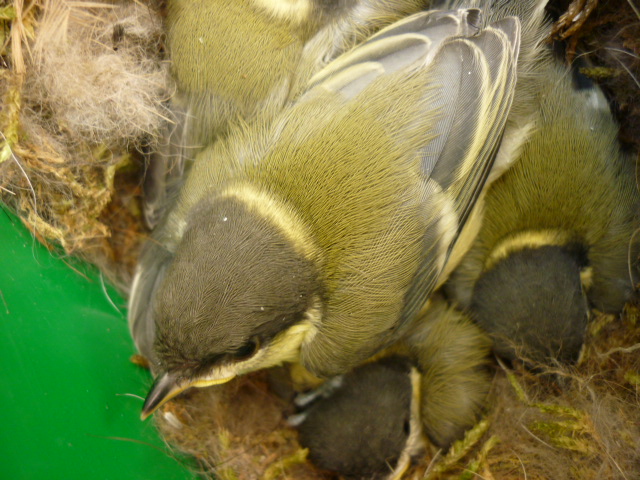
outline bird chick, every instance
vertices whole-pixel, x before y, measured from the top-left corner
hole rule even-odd
[[[632,295],[637,278],[638,241],[631,241],[639,225],[640,199],[635,182],[634,163],[621,152],[617,140],[617,127],[601,92],[593,85],[577,89],[574,72],[557,64],[540,64],[536,71],[540,79],[537,85],[536,106],[540,113],[533,132],[524,143],[513,168],[495,182],[486,195],[483,225],[474,244],[450,279],[446,289],[450,297],[468,310],[474,319],[495,338],[495,349],[498,354],[509,359],[524,357],[534,362],[561,361],[571,363],[578,359],[583,344],[590,306],[611,313],[619,312]]]
[[[218,384],[244,373],[290,361],[299,361],[315,375],[328,376],[346,372],[400,338],[438,283],[493,163],[513,96],[520,35],[520,21],[510,16],[483,27],[479,9],[430,11],[396,23],[330,64],[310,81],[310,88],[299,100],[266,123],[255,122],[237,129],[199,154],[175,203],[144,248],[131,291],[129,318],[134,341],[159,376],[143,408],[144,417],[185,388]]]
[[[478,421],[484,410],[491,381],[489,367],[490,339],[461,312],[447,304],[439,296],[430,302],[430,307],[416,319],[409,335],[380,359],[363,365],[319,388],[320,398],[296,418],[302,446],[309,448],[309,458],[317,466],[340,474],[365,478],[387,476],[398,479],[417,455],[423,452],[428,440],[438,447],[446,450]]]
[[[314,465],[350,478],[369,479],[383,478],[391,474],[407,447],[411,432],[411,408],[413,392],[411,377],[411,366],[407,358],[392,356],[359,367],[332,382],[333,389],[302,413],[302,420],[297,427],[300,435],[300,444],[309,450],[308,458]],[[414,435],[418,451],[420,435]]]
[[[195,155],[211,143],[225,136],[235,125],[253,121],[258,116],[271,118],[306,89],[307,81],[329,61],[381,28],[405,16],[420,11],[426,0],[207,0],[168,0],[165,23],[166,41],[175,91],[169,103],[172,119],[167,125],[160,146],[150,160],[145,177],[145,217],[149,227],[155,227],[174,198]]]

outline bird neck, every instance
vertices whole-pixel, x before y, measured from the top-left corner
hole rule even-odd
[[[271,193],[265,191],[249,183],[240,183],[228,187],[220,193],[219,199],[232,198],[244,205],[248,210],[263,218],[284,236],[298,253],[315,264],[320,260],[320,249],[315,243],[310,229],[291,206]]]

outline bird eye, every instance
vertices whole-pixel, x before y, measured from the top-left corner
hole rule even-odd
[[[220,363],[220,362],[224,357],[224,355],[220,354],[211,354],[203,359],[201,363],[203,365],[208,367],[216,365]]]
[[[411,430],[410,421],[407,419],[406,419],[403,424],[403,430],[404,434],[408,436],[410,434]]]
[[[255,354],[258,349],[258,343],[255,339],[247,342],[235,352],[233,353],[233,357],[238,360],[243,360],[249,358]]]

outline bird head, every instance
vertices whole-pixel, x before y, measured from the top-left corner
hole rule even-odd
[[[563,245],[541,245],[536,248],[524,248],[513,251],[499,260],[480,276],[475,286],[471,308],[478,323],[495,338],[495,351],[500,355],[512,360],[523,354],[526,358],[542,362],[554,361],[573,362],[577,360],[582,347],[589,314],[589,306],[584,292],[589,270],[583,245],[567,243]]]
[[[141,417],[146,418],[165,402],[187,388],[208,386],[224,383],[239,375],[297,359],[301,345],[314,329],[314,320],[318,317],[320,290],[315,267],[278,226],[263,214],[233,197],[203,200],[193,211],[186,223],[182,239],[153,298],[151,307],[155,324],[152,351],[158,377],[147,397]]]

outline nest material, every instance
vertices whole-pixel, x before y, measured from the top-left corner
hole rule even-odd
[[[222,480],[294,478],[298,480],[310,480],[326,478],[306,460],[307,452],[298,445],[296,432],[287,426],[286,417],[292,405],[270,390],[267,372],[262,371],[236,380],[222,387],[206,389],[194,389],[167,405],[155,415],[157,425],[165,440],[196,459],[201,468],[200,473]]]
[[[620,139],[623,145],[632,151],[640,152],[640,102],[638,98],[640,87],[640,4],[632,0],[601,1],[603,0],[558,0],[550,2],[550,10],[559,16],[554,29],[553,38],[566,42],[566,58],[569,63],[575,59],[582,57],[587,59],[587,65],[581,69],[582,73],[596,81],[608,97],[614,114],[620,125]]]
[[[109,276],[126,284],[145,234],[138,205],[142,173],[140,151],[154,148],[156,134],[169,119],[164,104],[172,89],[163,57],[162,18],[156,5],[131,1],[90,3],[59,0],[18,0],[0,9],[1,59],[0,84],[3,106],[0,116],[0,194],[2,201],[11,205],[41,242],[85,257],[98,264]],[[637,307],[629,307],[622,320],[602,316],[594,324],[583,361],[576,368],[556,368],[550,375],[533,375],[525,371],[497,371],[487,418],[445,456],[430,451],[406,477],[413,478],[473,478],[476,474],[486,479],[633,478],[640,476],[640,323]],[[169,443],[195,457],[204,473],[215,474],[222,479],[282,478],[330,478],[309,465],[285,419],[291,411],[290,402],[273,392],[267,381],[268,372],[261,372],[221,387],[193,391],[169,403],[157,417],[159,429]],[[640,16],[626,0],[605,2],[574,0],[567,16],[560,18],[556,34],[568,42],[567,56],[588,55],[594,65],[585,71],[606,89],[621,125],[621,140],[640,150]],[[566,12],[570,2],[556,1],[558,14]]]
[[[79,2],[60,0],[35,0],[30,3],[18,0],[0,14],[5,39],[2,57],[6,68],[1,71],[0,85],[3,101],[0,124],[3,134],[0,153],[0,198],[15,209],[28,227],[43,243],[62,247],[66,254],[79,254],[100,265],[111,277],[126,283],[134,264],[142,230],[138,204],[134,200],[139,193],[141,163],[136,158],[141,150],[153,146],[157,133],[168,117],[164,102],[169,96],[169,81],[166,64],[162,58],[162,21],[158,12],[139,3]]]

